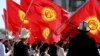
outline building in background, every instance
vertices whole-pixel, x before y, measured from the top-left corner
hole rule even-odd
[[[52,0],[58,4],[71,13],[75,12],[78,8],[82,6],[87,0]],[[100,3],[100,0],[98,0],[98,3]]]

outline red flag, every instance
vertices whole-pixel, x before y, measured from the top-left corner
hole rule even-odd
[[[7,28],[7,10],[5,9],[3,9],[3,13],[4,13],[3,18],[5,25],[6,30]]]
[[[10,0],[7,0],[7,9],[8,15],[8,19],[10,23],[13,27],[13,30],[12,31],[14,35],[18,33],[19,33],[21,28],[25,28],[29,30],[30,32],[30,37],[28,38],[28,42],[31,43],[35,41],[34,38],[34,34],[35,33],[31,32],[36,30],[31,30],[31,28],[35,29],[33,27],[35,26],[31,24],[28,19],[25,18],[26,14],[21,7],[17,4]]]
[[[100,18],[99,14],[100,16],[100,11],[98,10],[100,10],[97,0],[90,0],[88,1],[77,11],[76,12],[71,18],[71,20],[70,20],[73,25],[78,26],[81,21],[86,21],[91,29],[89,33],[89,35],[95,38],[97,42],[99,42],[100,44],[100,19],[98,18]]]
[[[31,22],[33,23],[33,26],[35,22],[40,28],[38,29],[41,31],[36,31],[39,33],[35,33],[35,35],[39,35],[41,36],[36,38],[40,38],[41,40],[41,38],[48,39],[48,38],[51,34],[53,37],[53,33],[57,31],[58,27],[69,17],[63,18],[62,13],[63,15],[62,11],[62,7],[59,6],[54,3],[54,2],[46,0],[47,1],[39,0],[34,0],[32,5],[27,16],[25,17],[28,18],[30,21]],[[35,27],[34,29],[36,29]]]
[[[8,19],[10,23],[13,27],[14,28],[13,33],[16,34],[18,32],[21,25],[22,24],[26,24],[26,25],[30,22],[28,20],[24,19],[25,13],[20,7],[19,5],[10,0],[7,0],[7,14],[8,12],[7,16],[8,14]]]
[[[7,10],[6,9],[2,10],[4,11],[4,17],[3,17],[5,24],[5,28],[10,31],[13,31],[13,27],[12,26],[8,20],[7,15]]]
[[[59,34],[64,33],[65,29],[65,28],[69,28],[69,19],[68,19],[70,15],[69,14],[66,10],[62,8],[62,18],[63,18],[61,22],[62,22],[61,26],[59,27],[56,33]]]

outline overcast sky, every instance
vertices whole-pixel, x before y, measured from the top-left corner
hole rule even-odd
[[[6,8],[6,0],[0,0],[0,28],[3,28],[4,30],[5,26],[5,25],[1,15],[3,15],[3,8]],[[15,2],[20,3],[20,0],[14,0]]]

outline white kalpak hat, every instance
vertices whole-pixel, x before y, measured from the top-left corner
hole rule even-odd
[[[30,35],[29,29],[28,31],[26,28],[22,28],[20,34],[20,38],[28,38]]]
[[[79,25],[78,30],[87,31],[87,32],[90,31],[90,27],[88,25],[85,21],[82,21]]]

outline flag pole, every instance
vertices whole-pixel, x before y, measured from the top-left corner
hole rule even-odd
[[[78,10],[86,4],[89,0],[87,1],[75,12],[74,12],[72,16],[68,17],[69,18],[65,20],[62,24],[57,27],[57,29],[55,29],[53,33],[48,37],[48,39],[52,37],[51,36],[59,30],[66,22],[70,23],[70,20],[69,20]],[[72,25],[74,25],[73,23]]]
[[[19,28],[18,34],[17,35],[21,34],[20,33],[21,28],[23,27],[23,23],[25,20],[25,18],[29,12],[30,9],[32,5],[34,0],[31,0],[30,5],[29,3],[28,10],[27,8],[24,18],[23,16],[23,20],[20,27]]]
[[[54,33],[58,31],[63,25],[64,24],[68,21],[70,24],[70,20],[69,20],[77,11],[86,4],[89,0],[85,2],[75,13],[74,12],[72,16],[68,17],[69,19],[67,19],[59,26],[58,27],[54,32]],[[74,25],[74,24],[73,23],[73,25]]]

